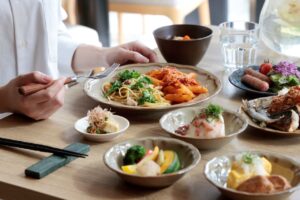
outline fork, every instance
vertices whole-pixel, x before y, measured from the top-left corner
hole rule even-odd
[[[99,79],[107,77],[109,75],[115,71],[120,65],[121,64],[115,63],[109,67],[104,71],[101,74],[95,75],[92,73],[91,72],[89,76],[80,75],[72,76],[67,78],[64,83],[66,86],[66,84],[75,83],[77,82],[79,78],[95,79]],[[50,84],[40,84],[34,83],[27,85],[22,86],[18,88],[18,91],[21,95],[26,96],[34,93],[46,88],[50,86],[53,82],[48,83]]]

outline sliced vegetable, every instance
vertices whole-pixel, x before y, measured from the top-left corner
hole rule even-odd
[[[155,161],[157,158],[159,151],[159,149],[156,145],[152,153],[152,154],[147,155],[137,164],[140,165],[141,165],[145,162],[149,160],[151,160]]]
[[[161,149],[160,148],[157,160],[157,164],[161,166],[164,162],[164,151]]]
[[[162,174],[171,173],[178,171],[180,168],[180,162],[177,153],[173,151],[167,150],[165,151],[164,152],[164,162],[161,166],[160,169]]]
[[[137,166],[136,164],[132,165],[125,165],[121,167],[123,172],[130,174],[136,174],[136,170]]]
[[[126,165],[130,165],[138,163],[144,156],[146,153],[146,151],[144,147],[139,145],[135,145],[135,146],[130,147],[127,151],[123,160],[123,164]]]

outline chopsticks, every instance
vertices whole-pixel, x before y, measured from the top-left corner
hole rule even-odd
[[[49,146],[38,144],[26,142],[15,140],[3,138],[0,138],[0,145],[5,146],[21,148],[26,149],[52,153],[56,155],[63,156],[71,156],[84,158],[89,155],[86,154],[80,153],[79,153],[67,150],[57,148]]]

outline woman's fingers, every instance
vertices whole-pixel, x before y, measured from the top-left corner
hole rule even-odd
[[[148,63],[149,61],[149,59],[141,54],[137,52],[125,49],[121,49],[119,56],[120,56],[119,59],[120,59],[122,64],[127,62],[130,61],[137,63]]]
[[[124,45],[124,48],[137,52],[148,58],[149,62],[158,62],[158,58],[155,52],[151,49],[139,42],[135,41],[136,42],[132,42]]]
[[[52,80],[53,79],[49,76],[40,72],[36,71],[28,74],[18,76],[15,80],[16,86],[18,87],[32,83],[38,83],[47,84],[51,82]]]
[[[24,99],[25,100],[32,103],[40,103],[48,101],[54,98],[61,89],[64,88],[64,84],[65,78],[61,78],[55,81],[47,88],[32,94],[28,96],[25,96]]]
[[[62,106],[64,102],[64,96],[65,92],[64,88],[61,88],[61,89],[54,98],[53,98],[49,101],[44,102],[40,103],[37,105],[38,113],[35,114],[35,118],[33,119],[38,120],[46,119],[48,118]]]

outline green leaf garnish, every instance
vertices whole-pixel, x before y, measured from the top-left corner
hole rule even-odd
[[[247,164],[251,164],[253,161],[254,155],[249,153],[245,153],[247,154],[244,154],[242,158],[243,162]]]
[[[210,118],[215,119],[219,119],[219,118],[223,111],[222,107],[218,106],[219,105],[210,104],[206,107],[208,108],[205,108],[205,113],[208,120]]]
[[[122,85],[121,81],[117,80],[115,82],[114,81],[112,85],[105,95],[106,96],[107,96],[118,90]]]
[[[141,105],[143,105],[145,102],[154,103],[156,102],[156,100],[153,94],[148,90],[144,90],[142,93],[142,97],[138,100],[138,104]]]
[[[143,76],[139,78],[135,84],[131,86],[131,90],[132,89],[144,88],[146,84],[147,85],[152,83],[152,82],[147,76]]]
[[[134,70],[128,71],[130,70],[126,70],[124,71],[119,73],[118,76],[119,80],[122,82],[129,79],[135,78],[139,78],[141,75],[140,73]]]

